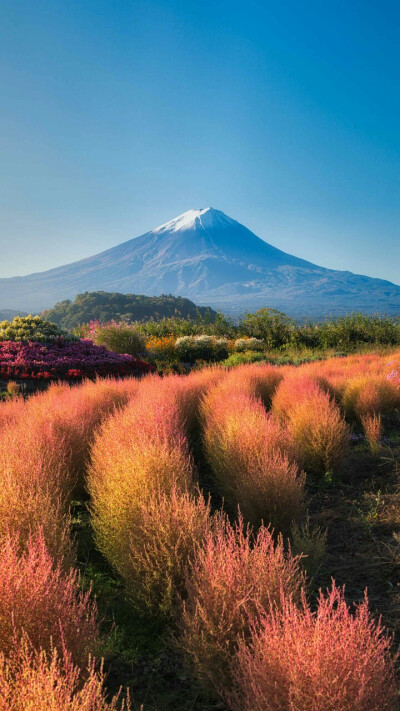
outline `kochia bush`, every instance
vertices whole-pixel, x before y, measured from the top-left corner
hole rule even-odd
[[[375,454],[379,451],[381,443],[381,439],[383,432],[382,423],[382,419],[380,414],[367,414],[361,417],[361,423],[367,440],[370,446],[371,451]]]
[[[86,666],[89,654],[94,654],[99,648],[99,634],[96,608],[88,593],[79,593],[79,574],[72,569],[67,573],[62,571],[59,564],[54,564],[46,548],[43,535],[39,534],[29,540],[26,552],[20,556],[16,543],[9,537],[4,540],[0,547],[0,652],[9,655],[13,648],[15,641],[25,635],[33,647],[38,650],[43,649],[49,652],[56,647],[61,654],[65,645],[69,651],[72,661],[76,664]]]
[[[21,549],[25,547],[30,535],[42,530],[51,555],[58,560],[65,558],[66,564],[73,560],[73,550],[69,533],[71,524],[68,509],[69,496],[72,490],[72,482],[70,475],[69,462],[65,460],[65,437],[55,432],[51,422],[44,418],[30,419],[27,411],[13,423],[9,423],[0,432],[0,539],[9,534],[13,536]]]
[[[77,483],[83,486],[85,470],[94,433],[104,418],[134,395],[138,384],[134,378],[123,381],[105,380],[72,388],[64,385],[54,385],[47,391],[17,403],[11,407],[7,405],[0,406],[0,421],[4,410],[3,425],[0,430],[0,537],[8,533],[13,534],[22,548],[31,534],[41,529],[52,556],[56,559],[64,557],[71,561],[71,542],[68,535],[69,521],[68,509],[71,495]]]
[[[0,406],[0,538],[8,533],[13,534],[23,549],[31,533],[41,529],[52,556],[58,560],[63,557],[71,561],[72,548],[68,531],[70,526],[68,510],[72,493],[78,482],[82,490],[90,446],[96,429],[105,418],[118,407],[126,403],[135,393],[139,383],[135,378],[124,380],[102,380],[94,383],[90,382],[71,388],[65,385],[54,384],[45,392],[31,397],[26,401],[20,400]]]
[[[2,711],[130,711],[131,707],[129,699],[120,703],[121,693],[117,693],[108,703],[104,687],[104,675],[102,669],[96,671],[94,660],[88,662],[87,668],[81,669],[72,662],[70,655],[66,649],[60,654],[56,649],[50,655],[43,651],[32,650],[27,642],[17,643],[10,658],[0,655],[0,697]]]
[[[395,711],[398,707],[398,691],[394,669],[394,660],[390,655],[390,641],[385,635],[380,623],[375,623],[370,616],[367,600],[358,607],[354,616],[346,605],[343,594],[334,586],[326,596],[320,595],[317,611],[313,613],[306,602],[300,607],[287,598],[281,610],[273,609],[264,619],[262,625],[253,625],[250,641],[240,638],[238,652],[232,667],[236,689],[232,694],[232,687],[226,687],[225,696],[232,711],[334,711]]]
[[[296,446],[299,461],[306,471],[318,475],[333,474],[348,448],[349,440],[349,431],[339,407],[329,393],[322,389],[314,379],[296,376],[288,376],[280,384],[273,399],[272,410],[286,426]]]
[[[175,488],[168,494],[156,492],[150,496],[148,500],[137,507],[135,519],[132,526],[126,533],[129,558],[129,565],[124,568],[124,576],[127,594],[137,609],[159,619],[170,620],[180,614],[179,598],[186,598],[186,577],[190,563],[198,549],[202,544],[212,525],[212,521],[209,507],[200,493],[193,495],[186,492],[182,493]]]
[[[244,529],[242,519],[233,527],[223,515],[217,515],[213,528],[208,534],[203,545],[198,548],[186,580],[187,599],[184,604],[180,625],[179,646],[192,672],[203,687],[221,692],[231,685],[231,671],[240,638],[247,638],[253,623],[275,605],[280,605],[282,592],[299,600],[301,588],[304,582],[298,559],[285,552],[282,539],[275,543],[271,532],[262,526],[254,537],[250,529]]]
[[[360,376],[350,379],[344,388],[343,399],[343,405],[346,413],[349,417],[361,420],[363,417],[375,415],[393,415],[396,409],[400,407],[400,390],[396,383],[391,379],[383,376],[370,376]]]
[[[267,524],[271,523],[279,531],[288,532],[293,521],[299,520],[303,510],[304,479],[293,460],[290,436],[287,431],[266,412],[260,400],[237,388],[230,390],[224,381],[209,393],[203,402],[204,436],[205,452],[215,478],[217,489],[231,511],[235,511],[239,505],[245,520],[259,526],[262,520]]]
[[[269,364],[253,363],[255,364],[245,364],[235,368],[227,374],[221,387],[225,389],[227,396],[233,392],[246,392],[247,394],[261,398],[265,407],[269,409],[271,405],[271,401],[277,387],[282,379],[282,375],[279,369]]]
[[[190,518],[194,523],[197,513],[196,504],[189,495],[195,492],[192,462],[185,433],[185,408],[180,405],[173,379],[152,378],[142,383],[134,403],[112,417],[106,422],[93,447],[89,479],[89,488],[92,498],[93,523],[99,547],[125,581],[132,597],[143,606],[144,592],[134,586],[139,583],[135,567],[141,557],[146,555],[146,545],[157,540],[167,552],[164,557],[177,561],[185,557],[173,551],[178,530],[182,536],[192,536]],[[153,592],[148,596],[148,607],[154,610],[157,606],[162,614],[166,614],[164,593],[156,580],[154,588],[160,590],[160,599],[156,601]],[[166,590],[170,584],[171,590],[179,574],[167,561],[163,585]],[[143,590],[147,589],[149,576],[153,575],[159,580],[161,571],[157,568],[164,554],[160,551],[158,560],[143,579]],[[179,521],[179,498],[182,494],[187,514],[187,535]],[[154,512],[154,521],[148,514],[149,509]],[[162,511],[165,515],[161,522],[158,518]],[[176,515],[172,514],[176,500]],[[152,555],[155,562],[158,555]],[[166,596],[171,600],[171,593]]]

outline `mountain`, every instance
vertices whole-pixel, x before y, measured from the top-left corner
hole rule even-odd
[[[8,308],[40,311],[63,299],[70,299],[85,291],[103,291],[157,295],[169,293],[189,298],[199,304],[209,305],[234,314],[264,306],[278,308],[294,316],[322,317],[328,313],[337,314],[353,311],[396,313],[400,312],[400,287],[387,281],[324,268],[288,254],[265,242],[245,227],[222,212],[211,208],[191,210],[145,234],[92,257],[44,272],[22,277],[0,279],[0,309]]]
[[[0,310],[0,321],[1,321],[5,320],[10,321],[16,316],[25,316],[29,315],[27,313],[20,310],[19,311],[12,309],[3,309],[5,310]]]

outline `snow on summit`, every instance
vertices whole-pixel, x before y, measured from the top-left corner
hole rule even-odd
[[[211,207],[207,207],[202,209],[191,209],[153,230],[152,233],[169,233],[200,228],[209,229],[218,225],[231,226],[236,222],[224,213]]]
[[[190,229],[190,227],[195,226],[196,220],[206,213],[213,209],[209,207],[202,209],[193,209],[189,210],[166,223],[158,227],[153,230],[155,232],[173,232],[186,229]]]

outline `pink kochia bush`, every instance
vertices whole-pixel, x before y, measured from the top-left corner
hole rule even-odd
[[[285,552],[282,539],[275,542],[271,531],[262,526],[254,536],[250,529],[244,528],[242,518],[233,527],[224,515],[217,514],[202,546],[197,548],[192,564],[187,573],[186,587],[187,593],[179,623],[180,633],[178,643],[189,667],[203,687],[213,689],[221,693],[231,686],[231,669],[234,665],[238,644],[241,637],[247,638],[253,624],[273,606],[280,606],[282,593],[299,601],[304,580],[300,568],[299,559]]]
[[[390,654],[390,642],[380,624],[371,619],[366,598],[352,615],[346,604],[342,592],[334,585],[326,596],[320,595],[317,610],[314,614],[304,599],[301,607],[288,597],[279,610],[275,608],[258,624],[253,625],[250,641],[242,636],[238,644],[238,652],[232,666],[234,683],[233,688],[226,688],[225,696],[232,711],[395,711],[398,707],[398,691],[394,670],[394,660]]]
[[[266,412],[261,401],[233,382],[223,381],[206,395],[202,407],[204,426],[204,444],[206,456],[213,472],[217,488],[230,510],[234,513],[239,505],[245,520],[255,525],[260,524],[261,520],[280,531],[288,532],[293,521],[299,520],[303,510],[304,477],[299,471],[294,459],[290,436],[287,429]]]
[[[38,650],[43,649],[49,652],[56,647],[60,654],[65,646],[68,650],[74,663],[86,667],[88,660],[88,655],[96,653],[99,647],[99,635],[96,608],[88,593],[79,593],[79,574],[72,569],[67,573],[63,572],[59,565],[54,564],[46,548],[43,537],[40,533],[35,537],[30,539],[25,553],[20,555],[15,542],[9,537],[2,542],[0,549],[0,652],[10,655],[16,640],[26,636],[31,646]]]
[[[27,642],[16,643],[12,656],[7,658],[0,654],[0,711],[130,711],[131,706],[128,698],[126,702],[120,700],[121,694],[117,694],[108,703],[104,688],[104,675],[101,667],[97,672],[94,661],[89,662],[84,671],[74,664],[67,650],[59,652],[55,649],[49,654],[31,649]],[[86,673],[82,682],[82,670]]]
[[[142,375],[155,370],[152,365],[126,354],[118,354],[108,350],[103,346],[98,346],[87,340],[75,342],[66,342],[61,338],[51,343],[6,341],[0,343],[0,379],[5,380],[23,379],[46,380],[78,380],[84,377]]]

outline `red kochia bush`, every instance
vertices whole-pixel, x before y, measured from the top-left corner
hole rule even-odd
[[[41,651],[32,650],[26,642],[17,644],[10,658],[0,655],[0,711],[130,711],[130,701],[119,703],[121,693],[117,694],[108,703],[104,687],[104,677],[102,669],[96,672],[94,662],[89,662],[88,668],[83,670],[75,666],[67,650],[59,653],[55,649],[51,655]],[[85,679],[82,683],[82,671],[85,671]]]
[[[55,647],[61,652],[64,646],[68,649],[72,660],[76,664],[86,666],[89,654],[95,653],[99,646],[99,636],[96,609],[88,594],[79,592],[79,577],[77,572],[71,569],[69,573],[64,573],[59,566],[54,564],[46,548],[43,536],[39,535],[30,539],[26,552],[20,555],[14,541],[8,537],[2,543],[0,549],[0,652],[9,655],[16,640],[25,635],[36,650],[43,649],[49,651]]]
[[[398,707],[398,690],[394,670],[394,661],[390,654],[390,643],[379,622],[375,623],[370,616],[367,600],[358,607],[354,616],[350,612],[340,591],[333,585],[331,592],[320,596],[316,613],[312,613],[306,602],[300,608],[290,599],[286,600],[281,610],[274,609],[263,621],[262,625],[253,626],[250,642],[242,637],[232,667],[236,692],[227,687],[225,695],[232,711],[395,711]]]
[[[277,530],[287,532],[292,522],[301,516],[303,505],[304,477],[299,472],[293,458],[293,449],[290,436],[285,428],[266,413],[261,401],[233,383],[224,381],[209,391],[204,400],[202,408],[204,424],[204,443],[206,455],[213,472],[218,490],[230,510],[235,511],[239,505],[245,520],[257,526],[263,519],[266,524],[271,523]]]
[[[197,549],[193,562],[187,573],[186,587],[187,597],[180,622],[180,634],[178,643],[191,670],[203,686],[220,692],[231,685],[231,667],[234,663],[239,637],[248,637],[252,624],[275,605],[280,605],[282,590],[288,596],[300,600],[300,591],[304,582],[298,559],[285,551],[281,537],[275,544],[271,531],[262,526],[254,537],[250,529],[243,529],[243,520],[232,526],[224,515],[218,514],[213,523],[213,529],[209,531],[203,545]]]

